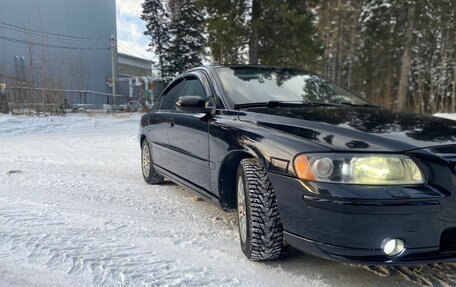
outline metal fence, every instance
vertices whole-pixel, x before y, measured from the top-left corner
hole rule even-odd
[[[18,114],[38,114],[42,113],[55,114],[60,114],[64,112],[68,109],[76,108],[93,109],[105,109],[106,105],[110,105],[112,109],[113,99],[113,94],[97,92],[86,90],[46,89],[40,88],[17,87],[8,90],[7,95],[9,108],[11,112]],[[115,100],[116,105],[121,105],[126,103],[131,99],[127,96],[121,95],[116,95]]]

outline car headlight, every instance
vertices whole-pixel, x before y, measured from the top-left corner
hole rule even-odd
[[[424,177],[420,169],[414,161],[409,157],[405,155],[354,154],[307,154],[297,156],[294,161],[294,166],[296,174],[301,180],[338,183],[368,185],[401,185],[424,184]]]

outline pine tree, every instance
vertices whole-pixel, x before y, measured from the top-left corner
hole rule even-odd
[[[455,79],[456,55],[455,36],[456,38],[456,3],[450,0],[436,1],[423,1],[418,0],[416,6],[416,16],[414,20],[414,41],[412,44],[412,59],[409,86],[408,104],[417,112],[428,112],[432,113],[445,110],[451,111],[453,107],[452,98],[454,94]]]
[[[199,0],[198,3],[201,8],[205,10],[206,16],[205,20],[208,36],[207,45],[214,60],[220,64],[228,63],[231,64],[242,63],[246,60],[244,51],[246,46],[247,33],[246,20],[247,13],[245,0]]]
[[[313,24],[313,14],[308,10],[307,1],[300,0],[199,0],[200,4],[206,9],[208,16],[209,45],[216,60],[223,62],[245,62],[243,52],[248,45],[248,63],[253,64],[262,64],[279,65],[304,68],[310,68],[316,63],[323,50],[315,28]]]
[[[146,26],[147,30],[143,33],[150,37],[151,42],[149,43],[150,49],[158,58],[158,67],[164,77],[169,76],[169,65],[166,60],[167,56],[167,51],[169,43],[169,31],[168,27],[169,23],[169,19],[164,6],[162,0],[144,0],[146,1],[142,4],[143,10],[140,18],[146,22]]]
[[[358,21],[362,6],[362,1],[351,1],[330,0],[326,1],[321,1],[321,5],[317,5],[313,10],[316,18],[315,24],[322,40],[322,45],[324,45],[324,52],[320,66],[316,69],[330,79],[351,88],[356,81],[357,77],[355,66],[359,58],[358,48],[360,41],[360,22]]]
[[[323,51],[322,45],[314,25],[314,15],[308,10],[307,1],[299,0],[281,0],[277,1],[267,0],[261,2],[261,22],[256,24],[259,31],[259,59],[261,64],[285,66],[307,69],[312,69],[321,55]]]
[[[362,82],[358,82],[355,89],[365,91],[369,99],[387,108],[392,109],[396,107],[397,85],[399,78],[399,72],[404,41],[404,27],[406,27],[406,19],[407,10],[403,6],[405,1],[381,0],[365,0],[360,15],[361,29],[360,42],[358,43],[360,59],[357,66]]]
[[[454,42],[456,26],[456,3],[450,0],[438,1],[412,0],[402,1],[366,0],[361,15],[362,30],[359,68],[362,72],[363,82],[367,83],[364,88],[373,100],[388,108],[404,111],[427,112],[434,113],[438,111],[449,110],[451,99],[455,60]]]
[[[169,26],[169,46],[167,49],[165,59],[169,64],[169,76],[173,76],[178,73],[181,73],[187,70],[202,65],[202,54],[205,43],[204,32],[204,22],[202,10],[197,7],[197,0],[174,0],[170,3],[169,7],[171,15],[171,20]]]
[[[383,105],[391,109],[402,111],[406,109],[411,63],[411,52],[414,39],[414,21],[419,9],[415,0],[397,1],[370,0],[365,3],[361,14],[363,47],[361,51],[362,58],[361,65],[365,70],[365,74],[372,76],[365,81],[370,83],[371,90],[379,91],[375,98],[384,97]]]

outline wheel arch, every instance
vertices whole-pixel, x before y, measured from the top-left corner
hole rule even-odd
[[[236,192],[235,191],[236,177],[238,166],[242,159],[249,158],[254,158],[258,160],[267,168],[267,163],[263,155],[253,148],[245,147],[244,149],[234,150],[229,152],[224,158],[221,164],[218,174],[218,183],[219,195],[224,207],[229,210],[237,208]]]

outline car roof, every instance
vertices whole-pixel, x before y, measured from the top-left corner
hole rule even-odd
[[[190,71],[198,69],[211,69],[223,67],[249,67],[268,68],[284,69],[301,70],[302,72],[302,69],[289,67],[279,66],[271,65],[251,64],[220,64],[214,63],[212,64],[205,65],[197,67],[187,71]]]

